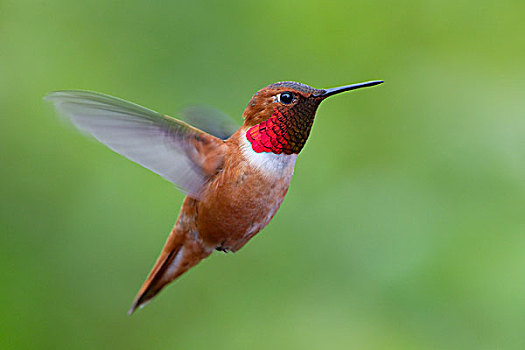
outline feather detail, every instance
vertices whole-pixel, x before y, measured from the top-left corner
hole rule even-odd
[[[199,197],[207,178],[215,173],[222,162],[223,154],[222,149],[223,141],[183,122],[127,101],[99,93],[77,90],[51,92],[45,99],[52,101],[59,112],[67,117],[80,130],[91,135],[114,151],[160,175],[177,186],[181,190],[195,198]]]

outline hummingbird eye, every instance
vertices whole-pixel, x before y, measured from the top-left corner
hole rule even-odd
[[[284,104],[289,104],[293,102],[294,98],[294,94],[290,92],[284,92],[278,95],[278,101]]]

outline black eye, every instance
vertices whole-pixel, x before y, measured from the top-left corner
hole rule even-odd
[[[279,95],[279,101],[284,104],[289,104],[293,102],[294,98],[294,94],[290,92],[284,92]]]

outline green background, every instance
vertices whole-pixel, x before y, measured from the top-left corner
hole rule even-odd
[[[232,1],[228,2],[54,1],[4,0],[0,2],[0,278],[0,348],[131,349],[525,349],[525,48],[524,1]],[[183,198],[170,183],[81,135],[58,118],[42,97],[50,90],[77,88],[109,93],[175,116],[185,105],[210,104],[241,121],[241,113],[254,92],[275,81],[296,80],[317,87],[330,87],[373,79],[385,79],[385,85],[336,96],[320,106],[310,139],[299,158],[288,196],[273,222],[236,255],[216,253],[162,292],[154,301],[131,317],[125,313],[155,260],[175,220]]]

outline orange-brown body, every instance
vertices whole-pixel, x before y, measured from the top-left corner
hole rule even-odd
[[[294,168],[296,155],[259,155],[252,151],[243,139],[246,130],[242,128],[214,149],[218,152],[209,161],[218,164],[213,174],[209,174],[209,181],[203,190],[200,199],[195,199],[189,196],[185,198],[177,221],[155,265],[138,294],[130,312],[154,297],[162,287],[176,278],[216,250],[235,252],[244,246],[250,238],[266,226],[273,217],[280,206],[289,187]],[[276,158],[268,161],[258,161],[256,157],[268,157]],[[217,163],[217,157],[222,160]]]
[[[329,89],[317,89],[295,82],[283,82],[272,84],[260,90],[253,96],[243,114],[244,123],[237,131],[224,133],[210,126],[219,124],[208,116],[209,124],[201,126],[208,128],[210,132],[203,131],[184,122],[117,98],[102,94],[78,90],[69,90],[52,93],[47,97],[81,130],[89,133],[112,149],[162,176],[189,194],[184,201],[178,218],[158,259],[139,292],[131,308],[130,313],[150,300],[166,285],[216,250],[235,252],[241,248],[272,219],[287,193],[297,156],[302,149],[309,135],[317,108],[324,99],[338,93],[381,83],[379,80]],[[220,135],[232,135],[225,140]]]

